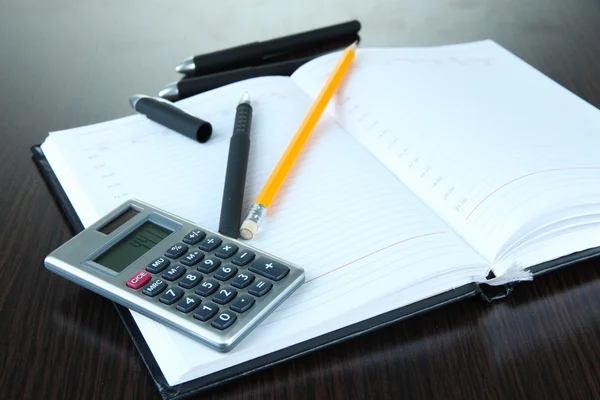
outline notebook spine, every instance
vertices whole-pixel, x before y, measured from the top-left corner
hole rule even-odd
[[[64,191],[39,145],[35,145],[30,148],[32,154],[32,158],[46,185],[52,195],[54,201],[60,210],[64,218],[67,220],[69,228],[74,235],[82,231],[84,227],[77,215],[69,199]]]

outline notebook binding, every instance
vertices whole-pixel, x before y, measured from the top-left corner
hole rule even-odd
[[[499,285],[493,286],[488,284],[482,283],[476,284],[478,288],[481,299],[487,302],[492,302],[507,297],[513,290],[517,282],[512,282],[503,285]]]

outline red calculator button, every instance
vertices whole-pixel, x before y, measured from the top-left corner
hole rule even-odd
[[[151,280],[151,274],[143,270],[141,270],[135,275],[127,281],[126,285],[131,288],[134,289],[138,289],[143,286]]]

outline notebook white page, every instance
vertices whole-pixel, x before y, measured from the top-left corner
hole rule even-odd
[[[348,79],[328,111],[341,125],[378,158],[489,261],[499,261],[510,244],[536,228],[587,215],[591,223],[600,217],[600,159],[597,154],[600,143],[600,112],[492,41],[474,43],[433,48],[381,49],[359,50]],[[319,90],[339,54],[332,54],[308,63],[291,77],[313,97]],[[562,255],[589,248],[589,240],[581,241],[570,235],[558,246]],[[533,259],[539,262],[553,259],[552,255],[541,250]],[[600,245],[599,238],[593,244]]]
[[[422,203],[363,147],[328,117],[324,116],[270,210],[258,236],[251,244],[304,267],[307,282],[230,353],[220,353],[138,314],[133,315],[169,384],[174,385],[254,358],[473,281],[483,281],[490,267],[466,243]],[[199,144],[154,124],[142,116],[133,116],[110,122],[51,134],[42,147],[56,174],[84,223],[88,225],[129,197],[138,198],[210,228],[217,228],[228,144],[232,129],[235,108],[242,93],[247,90],[250,94],[254,110],[251,151],[245,205],[251,204],[313,101],[288,78],[262,78],[236,84],[180,102],[183,107],[213,124],[214,134],[207,144]],[[413,287],[404,297],[402,289]]]

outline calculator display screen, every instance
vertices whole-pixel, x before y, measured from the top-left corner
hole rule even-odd
[[[119,273],[136,260],[145,254],[157,244],[169,235],[172,231],[149,221],[146,222],[137,228],[92,261],[118,273]]]

